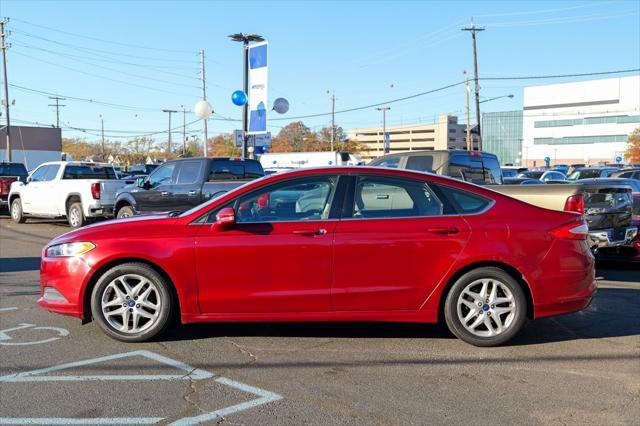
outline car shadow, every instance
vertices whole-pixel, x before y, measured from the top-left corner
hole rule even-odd
[[[638,284],[640,287],[640,264],[635,263],[620,263],[615,265],[607,264],[603,265],[597,269],[596,276],[600,279],[611,281],[625,282]]]
[[[600,288],[590,307],[580,312],[562,316],[529,321],[520,333],[506,345],[512,346],[522,346],[564,341],[631,336],[640,336],[640,289],[616,288]],[[172,327],[155,341],[170,341],[193,340],[220,337],[260,336],[261,337],[372,338],[408,338],[453,339],[453,335],[441,324],[389,323],[341,323],[222,323],[194,324]]]
[[[32,271],[36,271],[40,269],[40,257],[18,257],[14,258],[0,258],[0,273],[15,272]]]

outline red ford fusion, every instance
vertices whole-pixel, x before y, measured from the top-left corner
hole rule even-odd
[[[147,341],[162,332],[174,316],[183,322],[340,321],[446,322],[453,335],[476,346],[495,346],[515,336],[527,320],[579,311],[589,305],[596,290],[594,261],[587,244],[587,224],[575,213],[542,209],[465,182],[429,174],[394,169],[336,167],[301,170],[258,179],[186,212],[138,216],[98,224],[67,233],[51,241],[42,252],[40,305],[51,311],[97,322],[107,335],[126,342]]]

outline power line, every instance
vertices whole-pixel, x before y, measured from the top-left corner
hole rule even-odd
[[[620,1],[608,1],[610,2],[590,3],[584,4],[566,7],[542,10],[538,10],[518,12],[511,12],[496,14],[488,14],[474,15],[475,18],[482,17],[480,18],[489,17],[517,16],[528,15],[543,14],[563,11],[576,9],[589,7],[593,7],[603,5],[609,5],[617,3],[620,3]]]
[[[488,27],[511,27],[534,26],[545,25],[560,24],[582,22],[607,19],[626,16],[637,15],[639,12],[635,10],[633,11],[629,10],[622,13],[608,14],[610,15],[596,14],[586,15],[570,17],[550,18],[538,20],[523,21],[501,22],[485,24]]]
[[[640,68],[636,68],[630,69],[598,72],[582,73],[569,74],[547,75],[525,76],[505,77],[483,77],[479,80],[516,80],[539,79],[568,78],[577,77],[592,76],[603,75],[620,74],[627,73],[640,72]]]
[[[70,32],[34,23],[14,18],[13,19],[17,22],[52,31],[72,36],[101,42],[109,44],[122,46],[141,49],[178,53],[192,54],[194,52],[182,50],[170,49],[138,45],[126,43],[119,42],[111,40],[107,40],[99,38]]]
[[[58,101],[65,100],[67,99],[62,97],[56,96],[49,96],[49,99],[55,100],[55,104],[49,104],[48,106],[57,108],[56,109],[56,127],[60,128],[59,123],[59,111],[61,107],[65,107],[67,105],[61,105]]]
[[[32,38],[63,46],[86,51],[89,53],[96,52],[99,54],[105,54],[118,57],[122,56],[135,58],[139,60],[145,60],[160,61],[164,63],[169,62],[175,62],[196,64],[194,60],[176,59],[144,56],[104,50],[100,49],[91,48],[74,44],[57,41],[36,35],[14,28],[11,32]]]
[[[83,71],[80,70],[37,58],[18,52],[14,52],[14,54],[28,58],[33,60],[79,73],[103,80],[111,81],[131,86],[145,89],[153,91],[176,95],[181,96],[188,96],[192,98],[197,96],[190,95],[186,95],[183,93],[168,91],[152,87],[137,84],[126,81],[116,79]]]

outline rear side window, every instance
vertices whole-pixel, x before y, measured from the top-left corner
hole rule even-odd
[[[117,179],[114,169],[110,166],[92,165],[86,165],[66,165],[62,179]]]
[[[419,156],[409,156],[407,160],[406,167],[407,169],[426,172],[433,170],[433,157],[429,155],[421,155]]]
[[[178,173],[177,184],[189,184],[196,183],[200,175],[200,171],[202,162],[200,161],[185,161],[180,164],[180,168]]]
[[[482,212],[491,204],[492,200],[473,193],[444,185],[434,185],[444,197],[447,197],[448,201],[453,205],[454,210],[460,214],[474,214]]]
[[[425,182],[415,180],[383,177],[379,176],[359,176],[356,183],[352,213],[352,218],[390,218],[438,216],[443,214],[443,204],[431,190]]]

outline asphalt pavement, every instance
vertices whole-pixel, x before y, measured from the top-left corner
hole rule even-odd
[[[0,216],[0,424],[187,424],[191,423],[320,425],[333,424],[638,424],[640,411],[640,271],[637,267],[616,265],[598,270],[599,290],[593,304],[583,312],[528,323],[523,332],[506,347],[476,348],[456,339],[441,326],[406,324],[204,324],[173,327],[155,342],[128,345],[106,337],[93,322],[82,326],[79,320],[49,313],[34,305],[39,291],[39,256],[43,245],[55,236],[70,230],[63,221],[33,220],[23,226],[10,222],[6,216]]]

